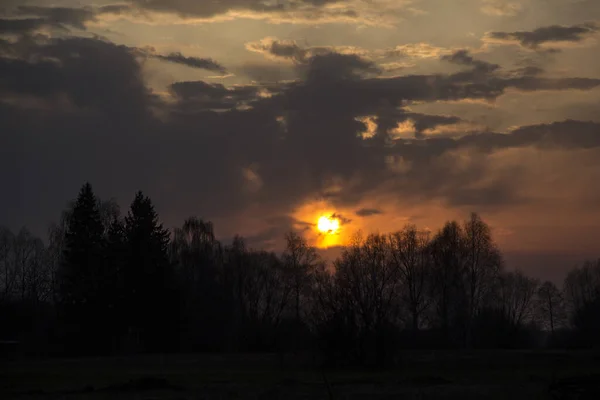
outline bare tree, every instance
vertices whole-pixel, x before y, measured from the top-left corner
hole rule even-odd
[[[357,238],[354,244],[345,250],[335,264],[336,271],[335,282],[341,298],[340,302],[343,310],[351,315],[345,317],[355,329],[354,335],[357,339],[357,347],[355,351],[362,362],[366,360],[367,355],[372,353],[368,349],[374,346],[378,362],[382,362],[388,350],[385,344],[384,335],[387,329],[393,326],[398,326],[400,322],[402,283],[400,270],[392,260],[389,244],[388,237],[383,235],[370,235],[363,241]]]
[[[231,246],[228,246],[225,251],[225,261],[226,285],[227,289],[231,291],[231,295],[233,300],[233,308],[234,322],[238,324],[236,330],[241,331],[246,320],[246,316],[245,295],[244,291],[249,270],[248,250],[245,242],[243,238],[236,235]]]
[[[4,227],[0,227],[0,301],[3,302],[10,300],[15,294],[18,283],[18,273],[16,264],[14,248],[16,239],[14,234],[9,229]]]
[[[47,299],[50,293],[50,279],[48,265],[46,258],[46,250],[41,239],[34,236],[27,230],[22,228],[16,236],[4,227],[0,232],[0,287],[2,291],[0,295],[0,300],[6,301],[10,300],[24,302],[31,302],[36,304]]]
[[[65,246],[65,237],[70,219],[72,215],[75,202],[71,201],[61,213],[60,219],[58,223],[51,223],[48,229],[48,234],[49,242],[46,252],[46,256],[50,277],[50,282],[51,298],[54,304],[57,304],[59,299],[58,274],[59,269],[62,263]]]
[[[464,234],[464,247],[466,259],[464,265],[464,270],[462,271],[464,286],[467,298],[466,300],[467,312],[465,324],[466,324],[466,345],[471,346],[473,321],[477,313],[481,308],[486,297],[488,297],[491,290],[502,269],[503,263],[501,254],[491,236],[491,231],[489,227],[476,213],[472,213],[470,219],[465,222],[463,230]]]
[[[323,262],[315,271],[314,278],[313,293],[313,299],[311,311],[311,317],[310,321],[314,327],[324,324],[343,308],[343,300],[337,287],[334,274],[326,268],[326,266]]]
[[[200,346],[206,346],[224,338],[211,337],[211,331],[207,330],[205,325],[208,320],[212,321],[213,331],[225,329],[222,325],[226,319],[230,317],[224,309],[224,298],[225,287],[220,276],[223,265],[223,252],[220,244],[215,237],[212,223],[193,217],[186,219],[182,227],[174,229],[169,249],[171,262],[177,270],[181,300],[180,304],[182,315],[181,339],[185,348],[195,350]]]
[[[572,314],[589,304],[591,304],[600,298],[600,260],[595,261],[587,261],[580,267],[572,269],[564,280],[564,293],[566,305]]]
[[[431,280],[431,295],[435,309],[435,316],[443,331],[448,337],[452,325],[464,312],[466,298],[463,283],[463,272],[468,259],[465,243],[465,235],[460,225],[456,221],[445,223],[443,228],[437,233],[431,243],[433,262]]]
[[[310,288],[311,280],[315,269],[320,261],[319,257],[314,247],[308,245],[306,239],[294,232],[291,232],[286,235],[286,249],[283,254],[282,258],[286,269],[289,275],[293,299],[293,313],[297,322],[302,321],[302,305],[307,297],[307,292]]]
[[[34,262],[35,252],[36,248],[32,241],[31,235],[26,229],[22,229],[18,234],[15,241],[15,245],[13,250],[15,253],[15,260],[17,269],[17,273],[19,277],[19,296],[21,301],[25,301],[27,294],[27,286],[26,282],[29,274],[29,270]]]
[[[295,294],[301,294],[301,307],[307,299],[304,295],[304,282],[299,282],[292,273],[298,271],[290,269],[282,263],[276,254],[264,251],[255,251],[246,247],[244,240],[240,237],[236,237],[231,245],[226,248],[224,269],[226,285],[232,296],[233,316],[232,320],[236,325],[234,329],[238,335],[238,342],[253,348],[271,347],[275,342],[277,330],[282,320],[290,299]],[[298,288],[294,283],[301,285],[299,291],[293,291]]]
[[[585,262],[581,267],[573,269],[568,275],[564,283],[564,292],[566,303],[570,316],[569,321],[577,333],[580,344],[585,345],[596,345],[600,336],[600,320],[598,316],[600,313],[600,260]]]
[[[185,221],[182,228],[175,228],[173,232],[173,239],[170,246],[170,254],[171,258],[179,267],[184,276],[187,284],[193,285],[197,284],[199,279],[208,279],[207,274],[214,274],[217,266],[221,260],[221,247],[219,242],[215,238],[213,226],[211,222],[206,222],[192,216]]]
[[[101,218],[102,224],[104,228],[104,235],[108,234],[108,232],[113,222],[121,216],[120,207],[115,199],[104,200],[98,199],[98,206]]]
[[[273,253],[262,251],[256,251],[248,253],[248,272],[244,283],[243,294],[245,314],[253,326],[264,326],[272,329],[277,327],[280,323],[283,312],[288,302],[290,291],[290,286],[285,283],[283,266],[277,256]]]
[[[564,305],[564,296],[554,283],[546,280],[539,288],[537,294],[537,304],[536,308],[538,319],[544,328],[550,330],[551,334],[554,334],[556,327],[560,327],[564,322],[566,317]]]
[[[408,225],[401,231],[390,235],[389,239],[391,258],[394,268],[397,269],[402,286],[401,296],[411,315],[411,325],[414,332],[418,331],[420,325],[422,313],[429,307],[430,301],[427,291],[428,275],[432,261],[430,251],[430,236],[428,232],[420,231],[413,225]]]
[[[33,236],[29,231],[22,229],[17,238],[16,243],[19,247],[22,281],[22,299],[32,302],[36,304],[45,301],[49,298],[51,293],[50,278],[50,272],[46,256],[46,250],[41,239]]]
[[[519,271],[502,274],[499,280],[499,288],[498,297],[500,308],[510,324],[513,328],[518,329],[525,323],[531,321],[533,314],[535,296],[539,286],[539,281],[528,277]]]

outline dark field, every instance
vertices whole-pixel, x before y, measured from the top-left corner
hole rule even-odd
[[[0,398],[5,399],[202,399],[466,399],[600,399],[600,358],[590,352],[520,352],[495,351],[470,353],[448,352],[407,352],[402,354],[397,369],[382,371],[373,371],[353,369],[322,370],[310,366],[312,360],[287,357],[283,361],[278,355],[180,355],[74,360],[14,361],[0,363]]]

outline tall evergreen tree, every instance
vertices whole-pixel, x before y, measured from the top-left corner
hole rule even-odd
[[[124,311],[125,302],[124,283],[124,272],[126,260],[126,241],[125,228],[122,220],[116,217],[110,224],[106,233],[105,246],[105,272],[104,274],[105,290],[103,294],[105,298],[107,325],[106,335],[111,339],[111,348],[114,351],[120,348],[119,341],[124,336],[126,327],[125,321],[126,315]]]
[[[59,273],[60,284],[59,285],[61,314],[67,327],[66,342],[72,351],[79,353],[87,352],[86,349],[98,348],[95,342],[93,346],[89,341],[95,341],[100,321],[97,317],[102,307],[99,295],[103,262],[103,228],[96,198],[90,184],[86,182],[81,189],[73,209],[65,235],[64,251]]]
[[[126,263],[124,272],[125,300],[129,331],[133,336],[135,342],[147,351],[163,351],[172,347],[177,327],[173,325],[178,323],[177,312],[177,301],[174,271],[170,264],[168,255],[169,245],[169,232],[159,222],[158,216],[149,198],[138,191],[125,220],[126,244],[127,248]]]

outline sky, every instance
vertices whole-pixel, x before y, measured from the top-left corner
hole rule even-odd
[[[197,216],[215,223],[217,236],[225,240],[241,233],[253,248],[281,249],[284,232],[298,230],[314,245],[324,249],[345,244],[357,233],[392,232],[410,223],[435,232],[448,220],[465,218],[477,211],[489,225],[511,268],[520,268],[539,277],[557,278],[578,261],[600,255],[600,49],[600,2],[596,0],[214,0],[80,0],[0,0],[0,223],[14,230],[24,225],[41,236],[87,180],[102,199],[116,198],[125,211],[138,189],[152,198],[166,228],[180,226],[186,217]],[[316,222],[323,215],[335,217],[341,225],[338,235],[319,235]]]

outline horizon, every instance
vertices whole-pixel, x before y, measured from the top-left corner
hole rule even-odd
[[[589,261],[600,259],[595,253],[590,255],[564,252],[547,252],[531,253],[517,250],[508,252],[500,247],[507,271],[522,271],[533,278],[552,282],[562,288],[564,278],[573,268],[578,267]],[[272,238],[271,244],[266,246],[259,246],[265,242],[259,238],[241,236],[250,248],[258,251],[263,250],[280,254],[285,251],[285,232],[279,237]],[[342,252],[350,243],[345,242],[323,247],[317,245],[313,242],[314,247],[319,255],[328,265],[332,265],[334,260],[340,256]],[[230,245],[237,234],[230,236],[223,236],[219,234],[219,227],[213,224],[215,237],[222,245]],[[44,232],[37,232],[30,230],[26,225],[13,230],[16,234],[23,227],[43,240],[47,246],[49,237],[47,228]],[[319,234],[317,228],[318,220],[313,225],[304,229],[304,234],[308,228],[313,231],[310,235],[303,235],[303,230],[289,230],[305,237],[314,237]],[[184,221],[172,226],[165,224],[158,210],[159,221],[172,237],[175,230],[181,227]],[[120,218],[126,217],[130,207],[121,205],[115,198],[110,198],[110,202],[115,202],[119,208]],[[378,231],[360,232],[363,236],[370,233],[379,234],[388,234],[396,232],[407,226],[402,224],[394,230],[382,232]],[[434,236],[442,227],[443,223],[439,226],[424,228]],[[493,240],[497,240],[494,227],[490,226]],[[354,231],[344,233],[347,238],[359,232]],[[48,226],[60,222],[57,220],[49,222]],[[458,222],[465,220],[468,214],[462,218],[458,217]],[[200,218],[205,222],[213,222],[196,216],[187,216]],[[64,210],[67,210],[70,202],[66,202]],[[423,227],[416,225],[417,229],[422,229]],[[108,199],[97,197],[103,201]],[[71,201],[75,200],[75,196]]]

